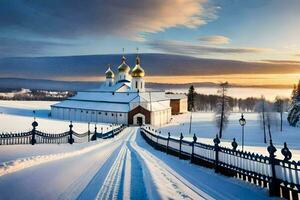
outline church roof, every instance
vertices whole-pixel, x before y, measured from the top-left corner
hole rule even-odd
[[[105,71],[106,78],[114,78],[114,73],[109,66],[106,72]]]
[[[140,65],[140,59],[137,55],[136,60],[136,66],[132,69],[131,76],[134,77],[143,77],[145,76],[145,72],[144,70]]]
[[[119,72],[123,72],[127,73],[131,70],[130,69],[129,65],[127,65],[125,56],[122,56],[122,61],[118,68],[118,69]]]
[[[146,109],[153,111],[162,110],[166,109],[170,107],[169,102],[165,102],[169,99],[165,96],[164,92],[151,92],[151,96],[149,92],[113,92],[88,91],[84,92],[78,92],[78,94],[73,97],[71,97],[66,100],[56,104],[52,107],[58,107],[80,109],[95,110],[111,112],[128,112],[133,109],[137,106],[140,105]]]

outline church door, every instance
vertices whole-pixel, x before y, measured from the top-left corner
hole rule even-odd
[[[143,123],[143,118],[141,117],[137,117],[137,123],[140,127]]]

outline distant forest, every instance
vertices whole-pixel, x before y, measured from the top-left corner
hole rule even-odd
[[[43,101],[59,101],[67,99],[67,98],[75,95],[75,92],[67,91],[57,91],[37,90],[33,90],[25,89],[19,88],[21,89],[1,89],[0,92],[0,100],[17,100],[34,101],[32,100],[38,101],[36,100]]]
[[[227,103],[228,101],[229,106],[232,111],[251,112],[257,111],[259,110],[258,106],[262,100],[262,98],[249,97],[244,99],[230,97],[230,93],[226,97]],[[215,95],[208,95],[202,94],[195,92],[194,95],[194,110],[196,111],[211,112],[215,111],[216,106],[217,102],[220,97],[221,96]],[[265,103],[267,104],[269,108],[271,108],[275,107],[276,98],[274,101],[268,101],[264,99]],[[286,98],[282,99],[284,105],[288,105],[290,103],[290,99]],[[289,106],[285,106],[284,111],[287,111],[288,107]],[[188,99],[188,105],[190,105],[190,99],[189,97]]]

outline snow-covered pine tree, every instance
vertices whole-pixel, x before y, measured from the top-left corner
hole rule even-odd
[[[191,85],[189,89],[188,96],[188,109],[190,112],[190,117],[189,130],[189,134],[191,134],[192,124],[192,112],[194,111],[195,103],[195,97],[196,93],[193,85]]]
[[[282,133],[282,123],[283,113],[285,109],[285,103],[283,98],[278,96],[276,96],[274,104],[274,109],[278,114],[279,112],[280,120],[280,130]]]
[[[289,110],[287,119],[290,125],[293,126],[297,126],[299,122],[300,114],[300,79],[297,86],[295,84],[291,95],[291,103],[289,107]]]
[[[219,97],[216,104],[215,113],[215,118],[216,124],[219,129],[219,138],[222,138],[223,134],[223,130],[225,129],[228,122],[228,118],[230,114],[230,108],[227,95],[228,86],[229,86],[228,82],[222,82],[224,83],[220,83],[218,91]]]
[[[194,105],[195,98],[195,94],[196,96],[195,90],[193,85],[191,85],[189,89],[188,93],[187,97],[188,95],[188,111],[193,111],[191,110],[195,108],[194,107],[195,103]]]

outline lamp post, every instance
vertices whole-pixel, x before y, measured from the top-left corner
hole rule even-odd
[[[242,151],[244,151],[244,127],[246,123],[246,118],[245,120],[244,116],[242,112],[241,117],[239,120],[239,122],[242,128]]]

